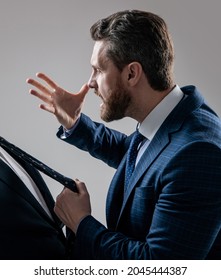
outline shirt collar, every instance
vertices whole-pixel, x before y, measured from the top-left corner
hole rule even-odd
[[[152,140],[157,131],[160,127],[161,125],[170,113],[181,100],[183,98],[184,94],[181,90],[177,84],[173,89],[148,115],[140,125],[138,125],[139,128],[139,132],[145,136],[150,141]]]

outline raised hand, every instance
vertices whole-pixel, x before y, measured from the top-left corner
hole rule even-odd
[[[85,97],[90,87],[86,84],[84,84],[78,93],[72,93],[65,90],[60,87],[50,78],[46,75],[42,73],[37,73],[36,76],[44,82],[38,82],[37,80],[30,78],[25,81],[35,87],[35,89],[31,89],[29,92],[43,101],[45,103],[40,105],[40,108],[49,112],[55,115],[61,125],[62,125],[67,129],[71,128],[79,117],[81,112]]]

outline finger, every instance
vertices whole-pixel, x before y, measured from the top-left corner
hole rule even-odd
[[[40,107],[40,108],[50,113],[55,114],[55,109],[53,105],[42,104],[38,106]]]
[[[50,89],[46,86],[39,82],[34,79],[28,78],[30,79],[28,79],[25,81],[35,87],[41,91],[45,92],[46,94],[50,94],[51,90],[52,89]]]
[[[59,193],[61,194],[58,194],[56,198],[55,205],[59,207],[61,210],[62,208],[62,203],[64,195],[65,191],[66,193],[66,188],[65,188]]]
[[[62,220],[64,215],[65,215],[65,214],[62,207],[59,202],[60,201],[56,201],[55,205],[54,206],[54,211],[56,215],[57,215],[60,220]]]
[[[39,92],[33,89],[32,89],[28,91],[30,92],[29,93],[37,97],[43,101],[47,103],[51,103],[52,102],[52,98],[51,94],[47,93],[40,91],[42,92]]]
[[[43,73],[40,72],[36,74],[37,77],[43,80],[49,85],[53,88],[55,89],[59,87],[53,80]]]
[[[86,84],[84,84],[81,88],[79,92],[78,91],[78,95],[80,95],[82,99],[84,99],[89,90],[89,86]]]

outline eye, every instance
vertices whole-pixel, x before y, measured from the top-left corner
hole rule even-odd
[[[95,76],[103,72],[102,71],[100,68],[92,67],[93,71],[93,75],[95,75]]]
[[[100,68],[96,68],[96,73],[101,73],[102,72]]]

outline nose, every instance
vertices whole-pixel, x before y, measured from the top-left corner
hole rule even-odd
[[[97,88],[97,84],[93,73],[92,73],[88,81],[88,83],[87,83],[90,88]]]

